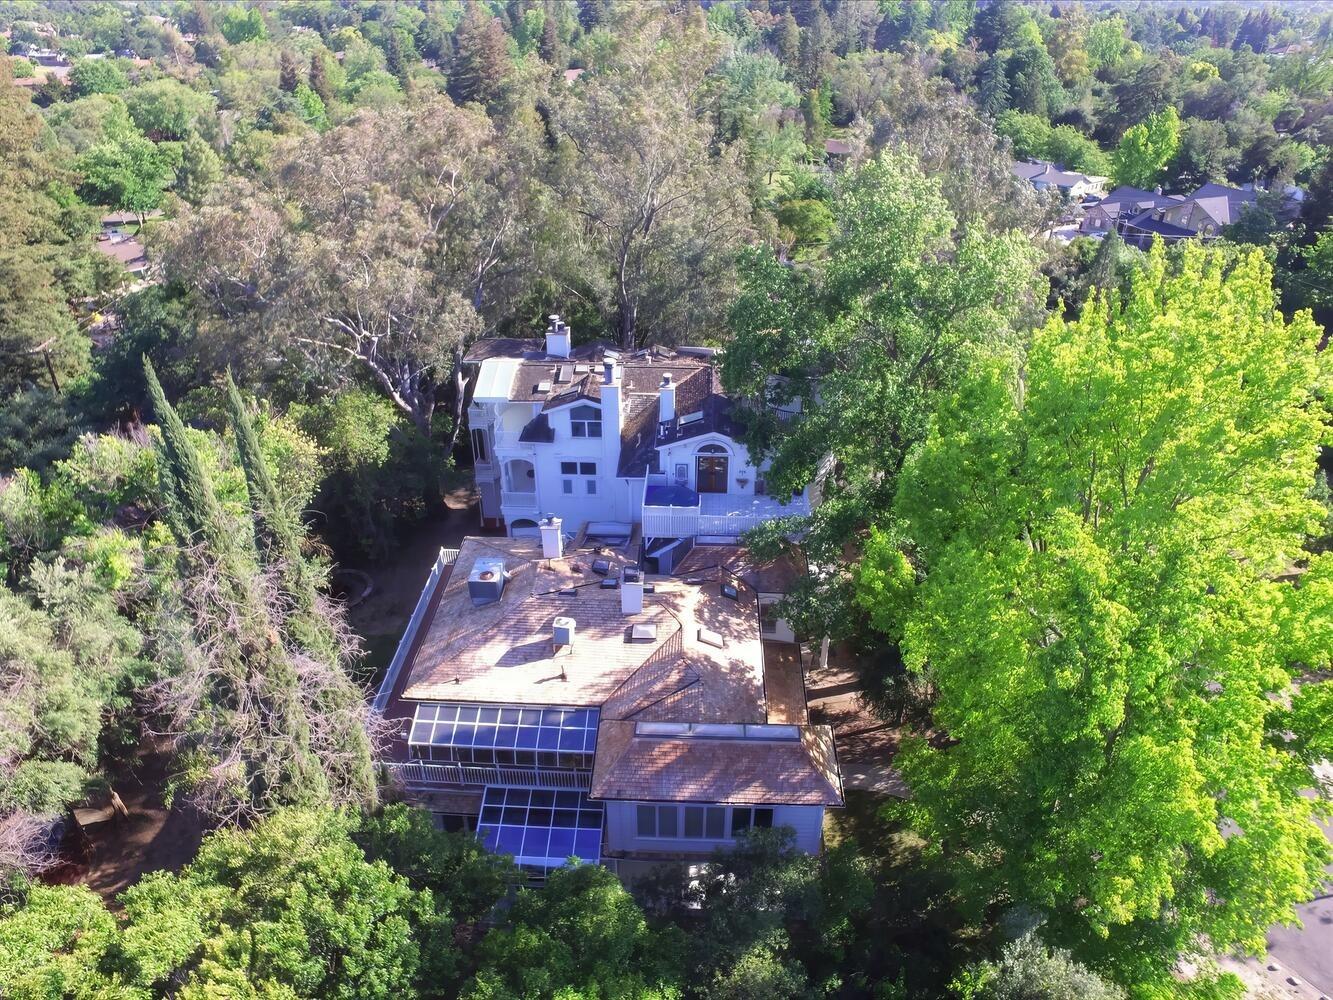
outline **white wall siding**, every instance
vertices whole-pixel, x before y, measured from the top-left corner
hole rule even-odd
[[[640,838],[637,834],[637,807],[642,804],[659,805],[655,803],[608,801],[606,805],[606,840],[608,850],[615,851],[672,855],[679,854],[710,854],[718,847],[728,847],[735,842],[728,836],[720,839],[692,838]],[[820,806],[771,806],[774,810],[774,826],[791,826],[795,832],[797,847],[807,853],[819,853],[821,845],[824,807]]]

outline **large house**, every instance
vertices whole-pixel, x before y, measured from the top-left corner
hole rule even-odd
[[[1101,201],[1087,208],[1080,229],[1084,234],[1102,234],[1115,230],[1130,244],[1146,248],[1155,236],[1170,241],[1195,238],[1210,240],[1219,236],[1224,228],[1238,221],[1245,211],[1256,204],[1259,192],[1252,188],[1235,188],[1209,182],[1188,195],[1163,195],[1160,190],[1149,192],[1127,187],[1117,188]],[[1288,197],[1288,207],[1295,207],[1295,200]]]
[[[809,723],[799,655],[779,655],[784,644],[765,644],[759,586],[782,587],[772,567],[749,566],[732,546],[697,546],[673,575],[643,571],[637,541],[609,545],[583,535],[569,546],[559,517],[542,518],[537,537],[467,537],[456,552],[442,551],[374,705],[396,727],[386,763],[410,800],[432,811],[445,828],[474,830],[489,848],[512,856],[536,878],[573,858],[609,866],[628,880],[662,863],[705,857],[750,828],[790,826],[801,850],[819,851],[824,810],[844,802],[831,728]]]
[[[603,344],[572,346],[570,328],[554,315],[543,340],[486,339],[473,346],[464,361],[477,370],[468,415],[483,526],[504,527],[512,537],[536,536],[540,517],[554,513],[575,533],[585,526],[590,534],[611,538],[641,535],[649,558],[668,560],[655,568],[670,570],[670,560],[696,539],[728,541],[771,518],[810,513],[810,489],[791,496],[771,496],[763,464],[754,462],[739,437],[747,407],[723,394],[712,348],[679,348],[621,352]]]

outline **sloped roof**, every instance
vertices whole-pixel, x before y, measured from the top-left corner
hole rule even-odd
[[[797,726],[797,739],[717,739],[694,736],[661,736],[641,734],[634,722],[605,720],[600,723],[590,794],[595,799],[698,802],[728,804],[777,804],[839,807],[844,801],[831,726]]]

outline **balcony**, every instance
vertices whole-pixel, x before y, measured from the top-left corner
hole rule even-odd
[[[644,538],[668,538],[705,536],[736,537],[770,520],[781,517],[809,515],[811,507],[807,496],[796,496],[786,505],[772,496],[704,493],[699,494],[684,487],[650,486],[646,492],[642,513],[642,530]]]
[[[537,495],[535,491],[520,492],[522,491],[501,490],[501,503],[503,508],[516,511],[538,511]]]
[[[407,762],[389,762],[387,766],[392,776],[407,786],[462,785],[475,786],[501,786],[580,790],[585,791],[590,787],[591,771],[563,771],[513,767],[411,761]]]

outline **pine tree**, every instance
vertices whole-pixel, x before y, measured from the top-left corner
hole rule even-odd
[[[406,62],[402,53],[401,44],[396,31],[391,29],[386,32],[385,46],[386,66],[387,71],[396,78],[406,87],[408,80],[408,72]]]
[[[808,89],[818,87],[826,75],[831,44],[832,26],[821,5],[815,5],[815,13],[808,26],[800,35],[799,62],[799,74],[802,85]]]
[[[539,45],[539,57],[549,65],[559,65],[560,43],[556,11],[549,3],[543,11],[543,22]]]
[[[293,93],[299,84],[299,75],[295,57],[290,51],[283,49],[280,56],[280,67],[279,88],[286,93]]]
[[[477,102],[488,104],[498,96],[511,69],[505,33],[496,19],[482,11],[480,5],[470,5],[456,32],[456,49],[449,78],[449,94],[458,103]]]
[[[311,88],[320,98],[327,109],[333,100],[333,92],[327,77],[323,56],[319,53],[315,53],[311,57],[308,79]]]
[[[792,14],[788,12],[783,17],[775,31],[775,44],[778,56],[780,60],[789,72],[794,72],[799,64],[801,40],[801,30]]]
[[[996,55],[989,58],[981,69],[978,94],[978,102],[982,111],[994,118],[1009,108],[1009,84],[1005,68],[1004,56]]]

